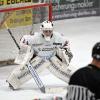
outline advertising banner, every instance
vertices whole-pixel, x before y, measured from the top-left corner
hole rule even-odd
[[[27,25],[31,25],[32,23],[32,10],[30,9],[26,9],[28,10],[22,10],[11,12],[11,14],[7,21],[6,21],[9,26],[10,27],[23,26]]]
[[[72,18],[82,17],[89,16],[93,16],[100,15],[100,0],[53,0],[53,20],[63,19]]]
[[[0,23],[3,22],[7,21],[6,22],[9,27],[23,26],[28,25],[32,25],[32,9],[28,9],[30,8],[21,10],[10,11],[10,10],[7,12],[0,12],[0,18],[3,17],[2,20],[1,22],[0,20]],[[10,8],[10,6],[13,7],[17,8],[17,6],[15,5],[24,6],[24,4],[27,4],[32,2],[32,0],[0,0],[0,4],[1,10],[3,6],[4,8],[2,9],[6,9],[7,7]],[[3,23],[1,26],[4,27]]]
[[[13,4],[22,3],[27,3],[33,1],[31,0],[0,0],[0,6]]]
[[[1,20],[0,18],[1,22],[0,20],[1,25],[0,23],[1,28],[0,29],[4,28],[5,27],[4,22],[6,22],[9,27],[9,28],[13,28],[19,26],[33,25],[32,24],[32,18],[33,20],[32,15],[32,9],[27,9],[23,10],[18,10],[5,13],[1,13],[0,17],[2,14],[3,18]],[[3,25],[2,23],[3,21]]]

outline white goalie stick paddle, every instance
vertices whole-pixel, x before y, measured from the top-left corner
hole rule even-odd
[[[39,77],[39,76],[36,71],[30,63],[26,64],[26,65],[28,68],[31,74],[39,88],[44,94],[45,92],[45,88],[40,78]]]
[[[41,92],[45,93],[45,87],[40,78],[39,77],[39,76],[35,70],[30,63],[30,62],[27,64],[26,65],[28,68],[31,74],[35,81],[37,85],[41,91]],[[12,34],[12,33],[8,26],[7,25],[6,21],[4,24],[8,31],[14,42],[20,51],[20,48],[16,40]]]

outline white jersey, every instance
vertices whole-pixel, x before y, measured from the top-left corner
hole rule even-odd
[[[55,55],[56,49],[58,48],[62,48],[63,49],[64,47],[65,50],[69,49],[69,42],[64,38],[65,37],[60,34],[56,32],[54,32],[50,40],[51,41],[46,41],[44,37],[41,33],[35,33],[35,35],[31,36],[32,35],[27,35],[23,36],[20,43],[22,44],[23,42],[26,46],[26,44],[31,46],[34,51],[36,54],[38,56],[44,59],[48,59],[47,60],[54,55]]]

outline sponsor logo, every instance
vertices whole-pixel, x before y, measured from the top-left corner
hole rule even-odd
[[[66,10],[71,11],[69,10],[74,11],[76,9],[81,9],[91,7],[93,7],[94,3],[95,2],[79,2],[75,3],[71,2],[73,3],[63,4],[59,6],[54,6],[53,9],[54,11],[58,11],[58,9],[62,10]]]
[[[25,3],[32,2],[32,0],[0,0],[0,6],[5,5],[16,4],[21,3]]]
[[[29,70],[26,70],[27,71],[23,70],[22,74],[20,76],[18,76],[18,79],[20,80],[22,78],[30,74],[30,71]],[[25,71],[25,72],[24,71]]]
[[[62,75],[69,78],[70,76],[70,74],[71,70],[69,69],[68,68],[67,72],[63,72],[65,71],[61,70],[59,66],[61,65],[57,66],[56,67],[56,63],[55,65],[52,61],[50,61],[52,65],[53,69],[53,70],[57,70],[55,71]]]
[[[46,61],[43,60],[41,60],[37,65],[33,66],[36,70],[38,68]],[[32,61],[32,63],[33,63],[33,62]]]
[[[53,43],[53,45],[62,45],[62,43]]]
[[[44,44],[41,43],[39,44],[32,44],[32,46],[40,46]]]

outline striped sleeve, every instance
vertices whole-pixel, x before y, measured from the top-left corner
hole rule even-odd
[[[89,90],[86,88],[81,86],[73,85],[69,85],[68,87],[68,91],[66,96],[66,100],[95,100],[94,94]]]

